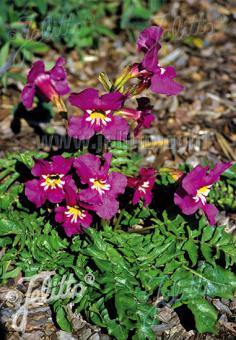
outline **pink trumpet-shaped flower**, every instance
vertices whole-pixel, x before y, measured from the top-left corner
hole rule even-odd
[[[60,206],[55,208],[55,220],[62,225],[66,233],[69,237],[75,234],[79,234],[83,232],[83,229],[89,228],[92,222],[92,217],[89,213],[85,206],[80,200],[80,196],[76,192],[72,190],[68,190],[66,197],[66,206]]]
[[[27,83],[24,87],[22,93],[22,101],[24,105],[28,109],[32,107],[33,103],[34,96],[37,95],[46,101],[50,101],[54,102],[57,106],[61,106],[60,100],[60,96],[67,94],[70,90],[67,81],[67,76],[63,66],[66,63],[63,57],[58,58],[54,67],[50,70],[46,72],[44,62],[40,60],[35,62],[32,67],[27,77]]]
[[[181,92],[184,88],[183,86],[174,81],[176,74],[175,70],[172,66],[163,67],[159,64],[158,57],[158,52],[161,47],[160,40],[163,30],[160,26],[152,26],[148,28],[141,32],[137,41],[137,47],[138,51],[143,51],[145,55],[141,63],[133,65],[130,72],[132,76],[140,79],[141,81],[137,88],[137,93],[141,92],[144,89],[150,87],[153,92],[162,94],[171,95],[176,95]]]
[[[117,212],[119,207],[119,203],[117,200],[117,195],[124,193],[127,184],[127,180],[125,176],[120,173],[116,172],[110,172],[110,163],[112,155],[108,153],[104,155],[104,162],[102,163],[100,158],[94,155],[90,154],[81,156],[75,160],[74,165],[77,173],[81,180],[81,184],[87,184],[89,187],[80,191],[80,200],[90,205],[90,209],[95,211],[99,216],[105,219],[111,219]]]
[[[144,201],[144,205],[146,206],[150,204],[152,200],[153,196],[152,192],[151,191],[155,183],[156,177],[156,170],[152,168],[141,168],[138,177],[128,177],[128,182],[127,186],[134,189],[134,195],[132,201],[133,205],[137,204],[142,198]]]
[[[76,187],[71,175],[67,175],[71,168],[73,162],[73,158],[69,159],[66,159],[61,156],[53,156],[50,162],[40,159],[35,159],[35,164],[31,172],[37,179],[30,180],[25,183],[25,194],[30,201],[34,203],[37,207],[41,207],[45,202],[47,200],[52,203],[58,203],[62,201],[65,197],[67,188],[71,188],[76,191]]]
[[[174,197],[174,201],[176,205],[178,205],[184,214],[189,215],[194,214],[198,209],[202,209],[211,225],[215,225],[216,216],[218,211],[214,205],[207,203],[207,197],[211,189],[211,186],[215,183],[220,179],[220,175],[228,168],[233,164],[229,163],[220,163],[216,165],[213,169],[208,172],[209,166],[203,167],[200,165],[196,166],[191,172],[184,176],[179,187],[176,192]]]
[[[142,128],[143,127],[148,128],[150,127],[152,122],[155,120],[155,116],[151,113],[153,107],[154,106],[150,105],[150,101],[147,97],[142,97],[137,99],[138,105],[137,109],[127,108],[123,108],[116,113],[129,120],[133,120],[137,122],[137,126],[135,128],[134,133],[135,137],[137,136]]]
[[[71,104],[80,108],[84,112],[83,116],[72,116],[69,121],[68,132],[69,136],[84,140],[90,139],[94,134],[99,133],[104,135],[107,140],[123,140],[127,138],[129,127],[125,119],[121,117],[112,115],[114,111],[120,109],[123,103],[124,99],[123,95],[118,92],[109,93],[99,97],[99,93],[96,89],[88,88],[79,93],[72,93],[69,98]]]

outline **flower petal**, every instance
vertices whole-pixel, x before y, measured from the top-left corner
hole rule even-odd
[[[77,138],[81,140],[87,140],[91,138],[95,133],[94,129],[91,125],[90,123],[85,120],[84,116],[72,116],[69,120],[69,124],[67,130],[69,136]]]
[[[135,205],[140,201],[141,197],[141,196],[140,192],[137,188],[134,193],[133,200],[132,198],[132,203]]]
[[[141,50],[145,52],[151,48],[154,46],[152,45],[159,45],[161,48],[161,46],[159,43],[161,36],[163,33],[163,29],[159,26],[152,26],[143,30],[140,34],[137,41],[137,47],[138,51],[142,51]]]
[[[67,208],[63,207],[59,206],[61,207],[56,207],[55,210],[55,221],[59,223],[62,223],[64,220],[64,212],[67,210],[65,209]]]
[[[125,119],[124,119],[121,117],[117,116],[113,116],[112,122],[106,126],[103,126],[102,131],[107,140],[123,140],[127,139],[128,134],[129,130],[129,126]]]
[[[99,178],[101,162],[99,158],[94,155],[90,154],[86,154],[77,158],[74,162],[74,166],[79,177],[80,176],[81,177],[81,181],[85,184],[85,183],[89,184],[91,178]]]
[[[90,205],[91,205],[91,210],[95,210],[94,205],[96,206],[101,204],[101,198],[97,190],[94,190],[90,188],[88,188],[80,191],[79,196],[79,200]]]
[[[55,80],[56,81],[60,80],[64,80],[66,77],[66,73],[63,67],[63,66],[66,62],[64,58],[60,57],[59,57],[56,62],[54,66],[49,72],[51,76],[51,78]]]
[[[111,186],[111,190],[109,191],[109,195],[114,195],[115,197],[119,194],[125,193],[124,192],[127,185],[127,178],[123,174],[116,172],[112,172],[109,176],[108,182]]]
[[[90,226],[92,222],[92,217],[87,211],[85,212],[86,216],[81,220],[81,226],[82,224],[83,228],[87,228],[90,227]]]
[[[70,104],[78,107],[83,110],[87,110],[92,109],[90,110],[96,109],[97,104],[99,99],[99,94],[98,90],[92,88],[88,88],[78,93],[73,93],[69,96],[69,100]]]
[[[144,199],[144,205],[145,207],[149,205],[151,203],[153,196],[152,192],[150,191],[149,191],[145,194]]]
[[[209,173],[206,177],[206,181],[207,185],[210,185],[216,183],[218,181],[219,181],[221,174],[227,169],[232,166],[232,164],[231,162],[227,162],[225,163],[220,163],[216,164],[214,168],[213,169],[209,171]]]
[[[21,96],[23,105],[28,109],[30,109],[32,107],[33,103],[33,101],[35,93],[35,86],[30,84],[26,84],[23,89]]]
[[[209,167],[210,166],[203,167],[200,165],[198,165],[190,172],[183,178],[182,182],[182,186],[185,191],[190,195],[195,196],[199,188],[206,186],[205,176]]]
[[[28,74],[27,78],[27,82],[29,83],[33,83],[38,76],[43,73],[45,73],[45,66],[43,61],[42,60],[38,60],[33,64],[31,69]]]
[[[55,89],[59,95],[63,95],[67,94],[70,90],[70,88],[67,81],[67,75],[65,70],[63,67],[64,63],[65,65],[65,59],[61,57],[59,58],[58,58],[55,65],[49,72],[51,79],[51,81]]]
[[[102,178],[107,177],[110,167],[110,165],[112,157],[112,153],[105,153],[103,156],[104,162],[100,169],[100,174]]]
[[[131,188],[135,188],[138,183],[139,182],[137,178],[133,177],[127,177],[127,186]]]
[[[53,85],[53,86],[58,94],[62,96],[70,92],[70,88],[68,84],[66,79],[64,80],[59,81],[55,81],[52,79],[51,81]]]
[[[156,170],[153,168],[141,168],[140,171],[140,175],[142,179],[142,181],[149,180],[150,180],[150,178],[154,179],[155,181],[156,174]]]
[[[81,227],[80,229],[80,224],[71,223],[68,221],[67,221],[63,223],[63,227],[65,232],[68,237],[70,237],[76,234],[81,234],[82,232]]]
[[[74,182],[71,176],[67,176],[67,178],[70,177],[73,182],[72,186],[70,180],[66,182],[66,183],[65,187],[64,187],[66,203],[70,206],[72,206],[76,205],[77,199],[77,187],[76,187]]]
[[[78,190],[76,185],[73,179],[72,175],[66,175],[68,176],[64,177],[65,184],[64,187],[65,193],[69,190],[74,192],[77,193],[77,189]]]
[[[158,44],[157,46],[153,46],[150,50],[148,50],[144,57],[142,61],[142,67],[146,69],[147,70],[151,71],[155,71],[157,67],[158,63],[158,50],[160,49],[160,45]]]
[[[151,79],[151,90],[156,93],[171,95],[176,95],[184,89],[184,87],[180,84],[177,83],[172,79],[176,77],[176,73],[174,68],[170,66],[165,68],[162,68],[158,65]],[[162,69],[164,73],[162,75]]]
[[[119,92],[118,91],[114,92],[108,93],[102,96],[101,95],[99,106],[98,108],[102,110],[113,110],[111,111],[117,110],[120,108],[124,99],[124,96]]]
[[[111,219],[117,212],[119,208],[119,202],[117,201],[113,198],[108,196],[104,196],[103,200],[101,205],[96,206],[95,212],[102,218],[105,219]]]
[[[174,203],[181,209],[183,213],[187,215],[191,215],[195,213],[201,206],[200,201],[199,202],[195,202],[192,197],[186,195],[185,197],[184,193],[179,190],[175,193],[174,198]]]
[[[42,206],[45,202],[46,200],[46,196],[45,192],[41,189],[40,185],[40,181],[39,181],[35,179],[33,180],[31,180],[25,183],[25,194],[29,201],[33,202],[36,206],[38,208]]]
[[[34,176],[39,177],[42,175],[46,175],[51,173],[51,168],[49,162],[43,159],[35,158],[34,157],[34,161],[35,163],[31,171],[31,172]]]
[[[62,174],[66,175],[70,170],[72,166],[74,159],[75,158],[65,158],[59,155],[58,156],[54,156],[51,158],[52,162],[52,173],[58,174]]]
[[[203,210],[210,224],[211,225],[215,225],[216,221],[216,217],[218,213],[218,209],[212,204],[206,204],[202,206],[202,210]]]
[[[46,194],[47,200],[51,202],[52,203],[60,203],[65,197],[65,193],[63,189],[59,188],[55,188],[53,189],[49,188],[46,192]]]
[[[151,79],[151,89],[154,93],[170,95],[176,95],[181,92],[184,88],[183,86],[177,83],[171,78],[164,76],[160,74],[154,74]]]

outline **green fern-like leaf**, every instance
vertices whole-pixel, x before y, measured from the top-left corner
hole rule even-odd
[[[115,142],[111,142],[109,146],[109,150],[112,154],[113,155],[111,163],[111,171],[119,171],[128,176],[132,176],[138,173],[140,167],[140,163],[141,159],[139,154],[133,150],[132,146],[129,143],[117,141],[113,141]]]

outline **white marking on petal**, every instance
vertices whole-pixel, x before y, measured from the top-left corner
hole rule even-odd
[[[206,198],[208,195],[210,191],[210,189],[212,185],[208,185],[208,186],[203,187],[197,190],[197,192],[196,196],[193,197],[193,199],[196,203],[200,200],[203,205],[207,204],[206,203]]]
[[[138,190],[144,193],[146,193],[146,189],[148,189],[150,185],[150,182],[148,181],[144,181],[142,185],[138,187]]]
[[[162,75],[166,72],[165,68],[160,67],[161,75]]]

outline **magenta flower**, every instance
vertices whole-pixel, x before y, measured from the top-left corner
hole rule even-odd
[[[69,159],[66,159],[61,156],[53,156],[51,162],[39,159],[35,159],[35,164],[31,172],[35,176],[39,179],[34,179],[29,181],[25,183],[25,194],[30,201],[34,203],[37,207],[41,207],[45,202],[47,200],[52,203],[60,203],[65,197],[67,188],[72,188],[75,192],[77,189],[71,175],[66,175],[70,170],[73,162],[73,158]]]
[[[80,191],[80,200],[90,205],[90,209],[95,211],[101,218],[107,219],[111,219],[117,212],[119,207],[119,203],[117,200],[117,195],[124,193],[127,184],[127,180],[125,176],[117,172],[113,172],[109,173],[110,163],[112,155],[113,154],[107,153],[104,156],[104,162],[102,163],[100,158],[90,154],[81,156],[75,160],[74,165],[76,169],[77,173],[81,180],[81,184],[87,184],[89,187]]]
[[[178,205],[184,214],[189,215],[194,214],[198,209],[202,209],[211,225],[215,225],[215,221],[218,210],[214,205],[207,203],[207,196],[211,190],[211,186],[215,183],[220,179],[220,175],[228,168],[233,164],[229,163],[220,163],[216,165],[213,169],[208,172],[209,166],[203,167],[199,165],[194,168],[191,172],[184,176],[181,182],[180,186],[174,196],[174,201],[176,205]]]
[[[144,201],[144,206],[146,206],[150,204],[153,197],[153,195],[151,191],[155,183],[156,177],[156,173],[155,169],[151,168],[141,168],[139,174],[138,178],[133,177],[129,177],[128,180],[128,187],[132,188],[135,190],[132,202],[135,206],[142,198]]]
[[[94,134],[99,133],[103,134],[108,140],[123,140],[127,138],[129,127],[127,122],[123,118],[112,114],[114,111],[120,109],[123,103],[124,99],[123,95],[118,92],[109,93],[99,97],[99,93],[96,89],[88,88],[77,94],[75,93],[71,94],[69,98],[70,103],[84,111],[83,116],[72,116],[69,121],[68,132],[69,136],[84,140],[90,139]]]
[[[45,66],[44,62],[40,60],[35,62],[32,67],[27,77],[27,83],[24,87],[22,94],[22,101],[24,105],[28,109],[32,107],[33,103],[34,96],[37,95],[46,101],[50,101],[54,102],[57,106],[61,106],[60,100],[60,96],[67,94],[70,90],[67,81],[67,76],[63,66],[66,63],[63,57],[58,58],[54,67],[50,71],[45,71]]]
[[[184,87],[173,80],[176,76],[176,73],[173,67],[170,66],[166,67],[161,67],[158,61],[158,52],[161,47],[160,40],[163,30],[160,26],[151,26],[140,33],[137,43],[137,49],[144,52],[145,56],[140,64],[134,64],[131,71],[133,77],[137,77],[142,80],[137,89],[137,93],[142,91],[145,87],[146,88],[150,87],[153,92],[162,94],[171,95],[176,95],[184,89]]]
[[[142,127],[148,128],[150,127],[152,122],[155,120],[155,116],[151,113],[153,106],[150,105],[150,101],[147,97],[142,97],[137,99],[138,105],[137,109],[127,108],[123,108],[116,113],[117,114],[129,120],[129,119],[137,121],[137,125],[134,131],[134,135],[137,136]]]
[[[65,231],[66,235],[70,237],[75,234],[79,234],[83,232],[83,229],[89,228],[92,222],[92,217],[86,209],[86,206],[80,202],[80,197],[76,193],[76,192],[72,190],[68,190],[66,197],[66,207],[60,206],[55,208],[55,220],[62,225]]]
[[[151,27],[144,29],[140,34],[137,41],[137,47],[138,51],[141,51],[145,53],[145,54],[144,58],[142,62],[143,66],[148,68],[148,66],[154,67],[159,64],[158,63],[158,52],[161,47],[160,40],[161,37],[163,33],[163,29],[159,26],[151,26]]]

